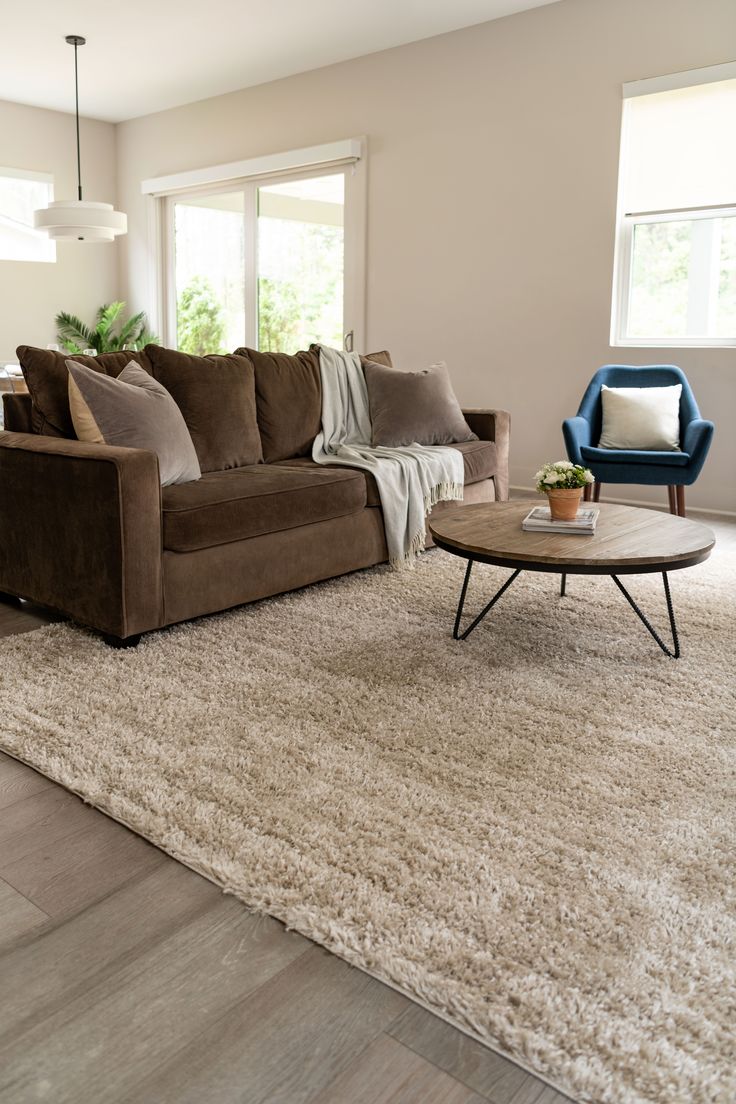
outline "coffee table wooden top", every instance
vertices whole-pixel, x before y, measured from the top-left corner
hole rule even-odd
[[[715,542],[714,534],[706,526],[688,519],[653,510],[603,503],[595,504],[600,511],[594,536],[522,531],[521,522],[535,503],[529,501],[465,504],[443,513],[430,523],[429,527],[436,544],[448,551],[466,558],[527,569],[609,574],[675,570],[699,563],[708,557]]]

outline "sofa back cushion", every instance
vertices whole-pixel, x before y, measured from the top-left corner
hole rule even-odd
[[[309,349],[292,355],[276,352],[264,352],[248,349],[238,349],[237,353],[249,357],[254,367],[258,426],[260,431],[264,461],[270,462],[306,455],[310,452],[314,438],[320,430],[321,418],[321,391],[318,354]]]
[[[196,356],[149,344],[145,351],[151,361],[154,378],[163,385],[180,408],[192,439],[202,472],[217,471],[258,463],[263,459],[256,414],[254,367],[248,356],[235,354]]]
[[[151,374],[151,364],[145,352],[119,352],[105,353],[98,356],[70,355],[61,352],[20,345],[16,351],[32,401],[32,432],[49,436],[75,439],[75,433],[70,411],[68,395],[68,371],[66,365],[68,358],[115,379],[131,360]]]
[[[30,394],[26,392],[6,392],[1,395],[3,406],[3,426],[5,430],[30,434],[34,432],[32,421],[33,404]]]
[[[313,345],[307,350],[292,354],[266,352],[245,348],[236,349],[236,355],[246,355],[254,364],[257,413],[264,461],[271,462],[310,455],[314,439],[321,429],[321,387],[318,345]],[[370,360],[390,365],[391,361],[388,352],[370,354]]]

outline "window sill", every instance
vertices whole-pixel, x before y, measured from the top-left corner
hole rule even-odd
[[[611,340],[610,347],[680,349],[681,348],[736,348],[736,337],[731,338],[674,338],[670,339],[660,338],[643,338],[619,339]]]

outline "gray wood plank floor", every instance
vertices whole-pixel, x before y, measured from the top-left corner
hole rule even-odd
[[[401,995],[272,920],[253,915],[241,903],[31,769],[0,753],[0,1104],[190,1104],[564,1104],[567,1098]],[[0,636],[32,630],[57,618],[47,610],[0,605]],[[736,522],[703,520],[717,531],[720,555],[736,555]]]

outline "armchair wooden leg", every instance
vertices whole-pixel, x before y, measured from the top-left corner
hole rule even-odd
[[[599,502],[601,489],[602,484],[597,480],[592,486],[593,502]]]
[[[678,508],[676,500],[676,489],[674,485],[668,485],[667,490],[668,490],[669,510],[671,514],[676,515],[678,514]]]
[[[585,484],[583,491],[583,500],[587,502],[591,500],[592,488],[592,484]]]
[[[682,517],[686,517],[685,498],[685,490],[684,485],[676,485],[676,498],[677,514]]]

